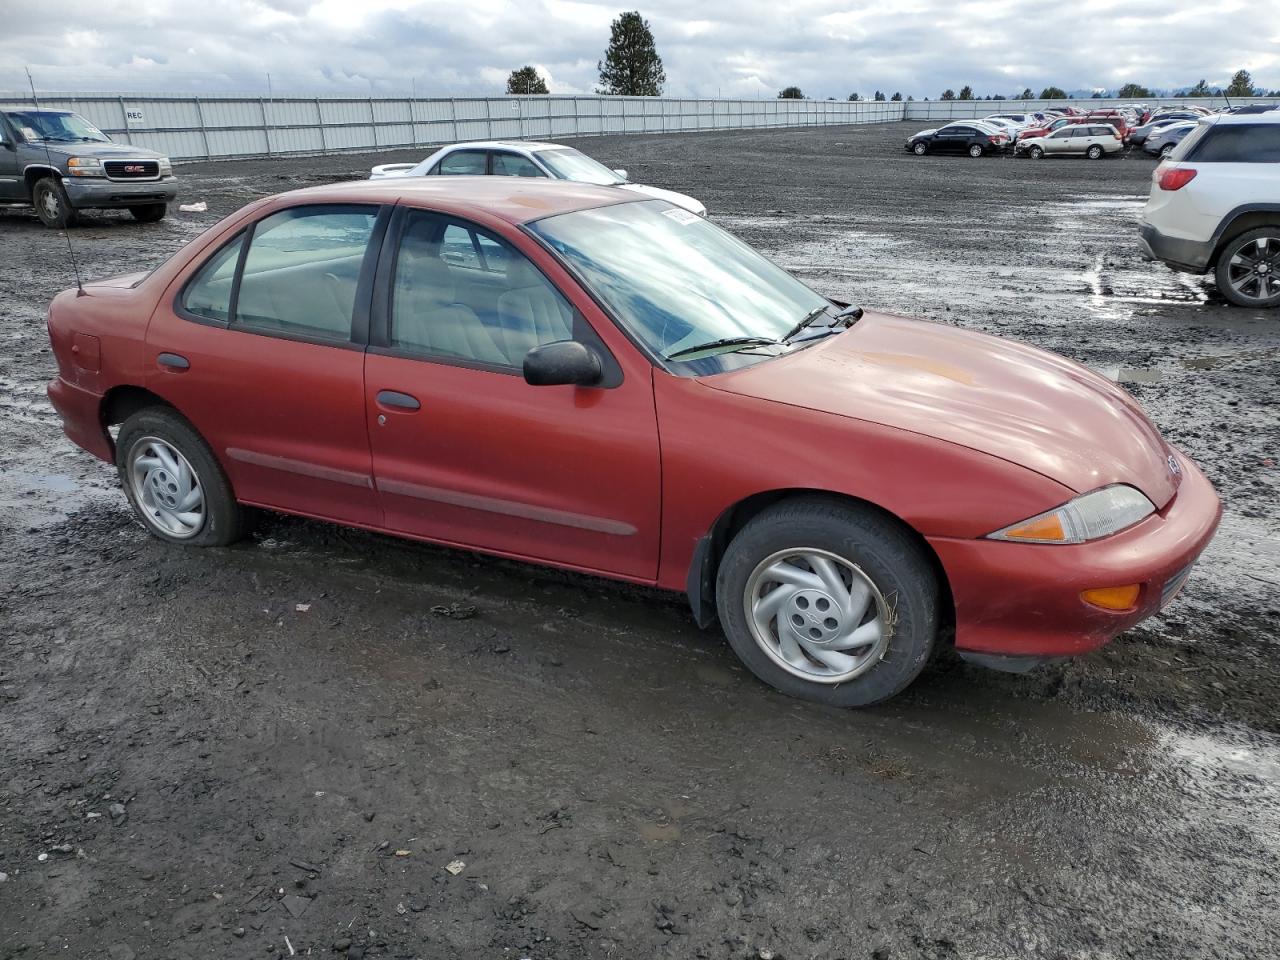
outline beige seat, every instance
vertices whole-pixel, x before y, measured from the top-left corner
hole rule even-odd
[[[402,242],[397,265],[391,336],[394,344],[448,357],[454,357],[496,364],[507,364],[507,359],[474,311],[458,301],[452,270],[438,255],[438,246],[410,233]]]
[[[507,270],[508,290],[499,297],[497,305],[502,344],[508,360],[513,366],[521,366],[526,352],[541,344],[572,339],[572,310],[560,295],[554,291],[549,282],[529,261],[516,254],[511,259]]]

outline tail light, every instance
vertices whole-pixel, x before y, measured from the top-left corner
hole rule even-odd
[[[1196,177],[1197,173],[1196,169],[1183,167],[1170,167],[1159,172],[1158,186],[1161,190],[1174,191],[1179,190]]]

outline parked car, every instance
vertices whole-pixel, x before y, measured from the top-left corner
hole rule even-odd
[[[1024,129],[1023,125],[1019,124],[1012,120],[1000,117],[988,117],[982,119],[981,123],[987,127],[1002,131],[1006,134],[1011,142],[1017,139],[1020,132]]]
[[[1136,118],[1116,110],[1102,110],[1089,112],[1083,115],[1082,119],[1090,123],[1095,124],[1100,122],[1108,124],[1114,127],[1118,133],[1122,141],[1127,139],[1130,129],[1136,124],[1132,121]]]
[[[1006,149],[1010,141],[1008,133],[977,121],[962,121],[948,124],[940,128],[921,131],[910,137],[906,142],[906,149],[920,157],[928,153],[949,153],[966,154],[975,158],[994,153],[1001,153]]]
[[[76,224],[79,211],[89,209],[127,209],[136,221],[148,223],[159,221],[166,215],[167,204],[177,197],[177,183],[168,158],[157,152],[113,141],[92,124],[74,112],[60,110],[0,109],[0,206],[32,206],[43,224],[58,229]]]
[[[1108,154],[1120,152],[1124,146],[1119,133],[1110,124],[1096,123],[1068,124],[1045,136],[1021,140],[1016,144],[1015,153],[1037,159],[1050,156],[1080,155],[1093,159],[1099,159]]]
[[[1063,116],[1049,121],[1044,125],[1025,128],[1018,135],[1017,140],[1026,140],[1046,136],[1050,133],[1070,124],[1084,122],[1078,118],[1070,116]]]
[[[1199,273],[1213,271],[1218,289],[1231,303],[1252,308],[1280,307],[1280,112],[1223,115],[1200,121],[1154,171],[1151,191],[1138,227],[1144,253],[1178,270]]]
[[[1174,123],[1190,120],[1198,121],[1201,115],[1183,112],[1164,115],[1130,131],[1129,140],[1131,145],[1142,145],[1151,134]]]
[[[1142,143],[1141,148],[1147,153],[1164,157],[1168,157],[1185,136],[1195,129],[1200,121],[1179,121],[1161,128],[1149,135]]]
[[[47,325],[59,371],[48,392],[71,440],[117,467],[125,493],[147,531],[173,545],[224,546],[246,532],[248,505],[684,592],[700,625],[719,620],[733,649],[759,678],[790,694],[844,707],[878,702],[907,687],[945,636],[970,660],[1010,670],[1092,649],[1168,604],[1218,525],[1219,499],[1197,466],[1166,443],[1129,394],[1083,366],[1025,345],[954,327],[863,311],[821,296],[726,232],[678,206],[605,187],[538,179],[424,177],[335,184],[253,201],[149,272],[91,284],[53,299]]]
[[[696,199],[677,192],[629,182],[626,170],[612,170],[574,148],[556,144],[525,141],[488,141],[459,143],[444,147],[417,164],[395,163],[373,167],[370,179],[443,175],[486,175],[557,179],[613,187],[665,200],[701,216],[707,216],[706,206]]]

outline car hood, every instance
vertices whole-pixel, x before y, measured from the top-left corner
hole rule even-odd
[[[140,159],[162,159],[165,155],[156,151],[116,142],[82,142],[78,143],[47,143],[49,151],[54,156],[68,157],[75,156],[87,156],[105,159],[123,158]],[[43,152],[46,145],[43,141],[26,144]]]
[[[899,428],[974,449],[1026,467],[1081,493],[1112,483],[1132,484],[1161,509],[1175,494],[1180,475],[1170,468],[1170,450],[1136,401],[1121,388],[1073,361],[1023,344],[939,324],[868,312],[848,331],[819,340],[810,347],[758,364],[701,380],[706,385],[724,391]]]
[[[706,214],[706,208],[702,203],[691,197],[677,192],[640,184],[625,183],[617,185],[623,189],[666,201],[702,216]]]

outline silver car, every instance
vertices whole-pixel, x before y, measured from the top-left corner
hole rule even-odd
[[[1124,148],[1123,140],[1115,127],[1102,123],[1092,124],[1069,124],[1041,137],[1034,137],[1018,141],[1015,149],[1018,154],[1038,159],[1048,156],[1082,155],[1092,159],[1099,159],[1107,154],[1119,152]]]

